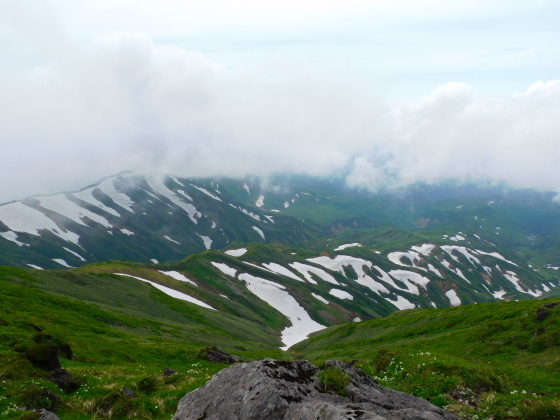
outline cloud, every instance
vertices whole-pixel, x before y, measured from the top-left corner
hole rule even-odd
[[[348,78],[331,78],[298,68],[281,68],[275,73],[230,69],[200,53],[169,46],[156,46],[148,36],[140,34],[118,34],[83,44],[61,41],[58,49],[42,48],[44,63],[28,71],[0,74],[0,140],[1,154],[0,176],[3,180],[0,202],[33,194],[76,188],[101,177],[127,169],[153,174],[170,173],[184,176],[241,175],[250,174],[265,176],[280,170],[322,176],[346,173],[349,186],[372,189],[401,187],[419,181],[432,183],[451,178],[468,181],[489,180],[516,186],[560,190],[560,120],[560,81],[538,82],[516,95],[475,95],[469,85],[449,82],[419,100],[394,102],[373,96],[365,85]]]

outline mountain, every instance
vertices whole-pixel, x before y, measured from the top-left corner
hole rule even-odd
[[[208,250],[181,262],[189,271],[160,273],[164,267],[130,262],[105,262],[70,270],[40,270],[0,267],[0,289],[3,295],[0,311],[0,412],[5,419],[37,418],[17,407],[49,408],[58,400],[55,408],[61,420],[99,418],[136,418],[169,419],[177,409],[178,402],[187,393],[204,384],[227,365],[207,362],[201,355],[203,346],[217,345],[247,360],[271,357],[278,359],[311,359],[319,367],[326,358],[348,361],[375,377],[380,384],[422,397],[465,418],[515,418],[526,420],[557,418],[560,411],[558,405],[558,299],[484,303],[437,309],[431,307],[398,311],[384,317],[364,322],[347,322],[318,331],[286,352],[279,350],[288,323],[276,309],[258,300],[264,285],[283,291],[264,280],[253,280],[256,287],[226,274],[213,277],[206,266],[209,261],[244,267],[239,259],[252,253],[270,252],[269,245],[258,244],[239,257]],[[52,346],[59,349],[60,363],[76,389],[64,391],[54,382],[55,374],[35,365],[37,351]],[[326,295],[332,300],[326,307],[336,313],[337,298]],[[216,291],[200,287],[203,279]],[[245,305],[235,302],[241,295],[245,295]],[[270,279],[279,282],[281,278],[270,275]],[[185,279],[198,282],[196,287]]]

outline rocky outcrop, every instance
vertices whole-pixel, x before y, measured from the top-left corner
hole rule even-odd
[[[365,420],[453,420],[459,418],[422,399],[378,385],[373,378],[350,364],[334,361],[327,362],[322,370],[307,361],[282,361],[265,359],[248,363],[237,364],[220,372],[207,384],[183,397],[173,420],[221,420],[225,419],[232,420],[344,420],[356,419]],[[325,379],[326,372],[335,372],[343,379],[338,383],[343,385],[335,392],[329,381]]]
[[[198,356],[199,357],[205,360],[216,363],[225,363],[230,364],[234,363],[243,362],[243,359],[237,356],[228,353],[216,347],[207,347],[207,348],[200,350]]]

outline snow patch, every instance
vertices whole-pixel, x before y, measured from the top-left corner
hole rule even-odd
[[[245,282],[248,289],[255,295],[285,316],[291,321],[292,326],[285,328],[282,332],[281,340],[286,346],[282,349],[286,349],[299,342],[307,338],[310,333],[326,328],[312,319],[302,306],[286,291],[284,286],[246,273],[239,274],[239,279]]]
[[[225,254],[235,257],[239,257],[243,255],[247,252],[247,249],[245,248],[242,248],[238,249],[225,251]]]
[[[348,292],[337,289],[331,289],[329,292],[330,295],[337,297],[341,299],[353,300],[353,296],[349,293]]]
[[[62,194],[52,196],[40,197],[36,198],[42,207],[59,214],[83,226],[87,226],[82,219],[87,217],[89,219],[107,228],[112,228],[113,226],[107,219],[82,207],[70,200]]]
[[[414,267],[426,271],[426,269],[422,267],[418,267],[416,264],[417,260],[419,262],[421,259],[420,255],[416,252],[412,251],[403,252],[397,251],[398,252],[393,252],[387,255],[387,258],[392,262],[397,265],[409,267]],[[406,264],[402,262],[402,258],[406,258],[410,260],[411,264]]]
[[[261,236],[263,240],[265,240],[265,236],[262,230],[259,228],[255,226],[252,226],[253,230],[254,230]]]
[[[65,267],[70,268],[74,268],[74,267],[69,265],[64,259],[52,259],[52,260]]]
[[[152,189],[165,197],[174,204],[179,207],[183,209],[188,215],[191,221],[196,224],[198,223],[198,219],[203,215],[192,205],[184,202],[159,179],[153,179],[151,180],[146,180],[148,184]]]
[[[304,280],[299,277],[295,274],[283,266],[279,264],[275,263],[263,263],[262,265],[269,270],[274,273],[288,277],[298,281],[303,282]]]
[[[99,184],[97,187],[115,203],[115,204],[132,213],[134,213],[132,207],[135,203],[131,199],[129,196],[116,189],[113,179],[107,179]]]
[[[493,292],[491,293],[494,298],[502,300],[504,299],[503,297],[507,292],[503,290],[503,288],[502,287],[499,291]]]
[[[345,275],[344,266],[351,266],[358,276],[357,283],[367,287],[378,294],[381,292],[390,293],[388,289],[382,284],[378,282],[364,272],[364,266],[371,268],[373,263],[359,258],[342,255],[337,255],[333,260],[328,257],[319,257],[308,259],[311,262],[322,266],[331,270],[340,272],[343,275]]]
[[[483,251],[477,250],[475,250],[478,254],[491,256],[498,259],[502,260],[516,266],[519,266],[513,262],[506,259],[503,256],[496,252],[488,253]]]
[[[360,247],[363,245],[359,243],[349,243],[351,244],[347,244],[341,245],[334,249],[335,252],[344,250],[344,249],[352,247]]]
[[[330,302],[321,296],[317,294],[313,293],[311,293],[313,297],[325,304],[329,304]]]
[[[185,185],[179,181],[176,177],[170,175],[169,177],[175,182],[179,185],[183,186],[184,188],[185,186]]]
[[[259,207],[259,208],[263,206],[264,204],[264,199],[265,199],[264,195],[260,194],[258,198],[256,202],[255,201],[255,206]]]
[[[445,293],[445,294],[449,300],[451,305],[453,306],[457,306],[461,305],[461,301],[454,289],[450,289],[450,290]]]
[[[187,278],[187,277],[180,273],[176,271],[167,271],[157,270],[161,273],[168,276],[173,278],[176,280],[184,282],[189,283],[195,286],[198,286],[195,282]]]
[[[211,238],[207,236],[197,234],[202,240],[206,249],[210,249],[212,242],[213,242]]]
[[[78,253],[71,250],[65,247],[63,247],[63,249],[72,254],[78,258],[82,261],[86,262],[86,259],[84,258],[79,254]]]
[[[26,264],[30,267],[38,270],[44,270],[44,268],[38,266],[33,264]]]
[[[127,229],[120,229],[121,232],[126,235],[131,236],[129,235],[134,235],[134,232],[131,231]]]
[[[218,201],[222,201],[219,197],[209,191],[204,188],[196,186],[197,185],[190,184],[191,186],[207,195],[212,198]]]
[[[391,270],[388,274],[394,278],[403,282],[407,287],[406,291],[415,295],[419,295],[419,290],[417,285],[423,286],[425,290],[430,280],[417,273],[404,270]],[[396,288],[403,290],[402,288],[398,287]]]
[[[313,273],[325,281],[336,285],[340,285],[336,280],[336,279],[322,269],[304,264],[297,262],[292,263],[288,264],[302,274],[307,281],[313,284],[317,284],[317,282],[313,279],[309,273]]]
[[[64,240],[78,245],[79,235],[76,234],[66,229],[59,227],[56,223],[41,212],[19,202],[16,202],[0,206],[0,221],[4,223],[11,231],[16,232],[27,233],[36,236],[41,236],[38,231],[47,230]]]
[[[429,256],[435,247],[435,245],[431,244],[423,244],[420,246],[411,246],[411,249],[423,255],[428,256]]]
[[[250,196],[250,188],[245,182],[243,186],[243,187],[247,192]]]
[[[177,291],[173,289],[159,284],[139,277],[121,273],[114,273],[117,275],[129,277],[148,283],[164,293],[174,298],[189,302],[208,309],[217,310],[206,303],[199,300],[184,293]]]
[[[182,245],[179,242],[173,239],[166,235],[164,235],[164,238],[167,239],[167,240],[177,244]]]
[[[386,297],[385,296],[385,300],[386,300],[401,310],[408,309],[414,309],[415,307],[416,306],[405,298],[399,295],[396,295],[397,300],[395,301]]]
[[[233,268],[228,266],[227,264],[215,262],[211,262],[212,265],[217,268],[223,273],[234,278],[236,274],[237,270]]]
[[[156,259],[151,259],[150,261],[155,264],[157,264],[160,262]]]
[[[17,240],[18,235],[15,232],[9,231],[6,232],[2,232],[1,231],[0,236],[9,241],[13,242],[19,246],[31,246],[28,244],[24,243]]]

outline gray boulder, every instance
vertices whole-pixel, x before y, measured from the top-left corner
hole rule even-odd
[[[459,418],[420,398],[380,386],[374,379],[361,370],[346,363],[331,361],[326,363],[327,367],[333,368],[343,371],[348,377],[348,385],[338,395],[333,392],[325,392],[325,387],[317,377],[321,370],[307,361],[283,361],[264,359],[264,360],[234,365],[220,372],[204,386],[191,392],[181,399],[173,420],[195,420],[204,418],[206,420],[312,420],[348,420],[352,419],[369,420],[454,420]]]
[[[37,420],[59,420],[58,416],[52,412],[44,409],[41,409],[36,411],[39,415],[39,417],[37,417]]]

